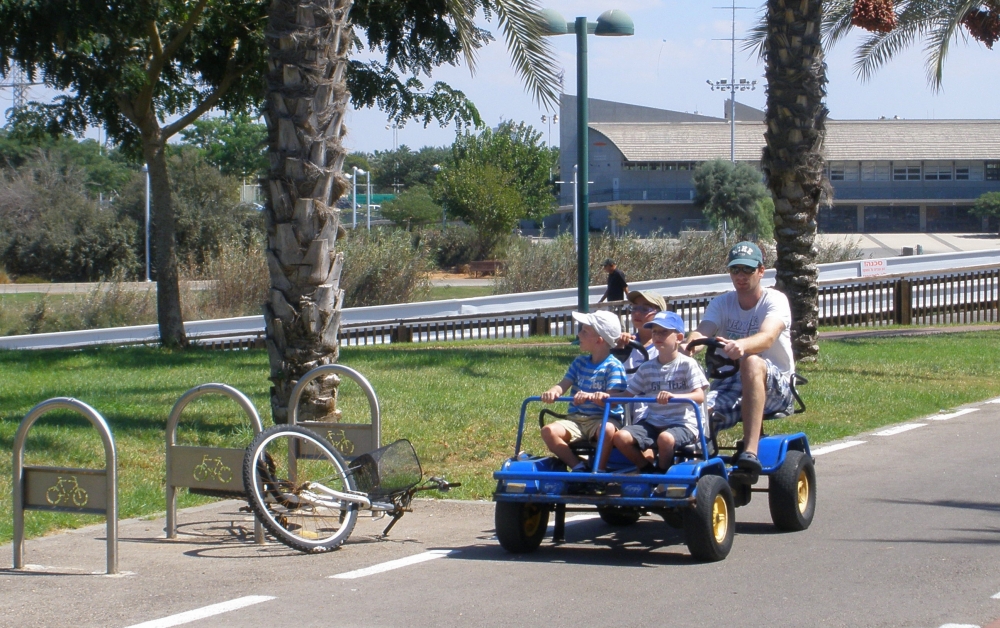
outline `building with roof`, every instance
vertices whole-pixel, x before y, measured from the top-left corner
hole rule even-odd
[[[833,193],[832,206],[819,214],[819,230],[828,233],[949,232],[982,232],[995,227],[970,214],[971,205],[983,192],[1000,191],[1000,120],[879,120],[828,120],[824,151]],[[633,206],[629,229],[644,234],[660,230],[671,232],[704,227],[703,215],[693,204],[692,170],[702,161],[730,158],[730,122],[725,119],[590,99],[589,152],[591,228],[600,230],[609,226],[606,206],[619,203]],[[735,159],[759,166],[764,140],[763,112],[737,103],[735,130]],[[576,97],[563,94],[561,102],[560,157],[563,180],[571,182],[576,156]],[[561,185],[559,215],[545,226],[569,227],[571,219],[575,186],[571,183]]]

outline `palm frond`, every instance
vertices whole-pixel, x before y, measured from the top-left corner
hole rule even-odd
[[[829,49],[846,36],[853,27],[851,18],[854,0],[825,0],[824,5],[822,28],[824,48]]]
[[[514,69],[523,81],[535,101],[542,106],[556,107],[558,103],[559,74],[555,57],[550,45],[544,36],[539,14],[541,9],[535,0],[481,0],[484,11],[495,11],[501,26]]]
[[[474,36],[477,28],[474,21],[477,5],[476,0],[445,0],[447,12],[454,24],[454,30],[459,39],[463,55],[472,73],[476,70],[476,52],[477,48]]]
[[[925,35],[930,27],[933,14],[938,9],[933,5],[940,5],[939,0],[911,0],[904,4],[902,10],[897,13],[897,28],[887,33],[874,33],[859,46],[856,52],[854,67],[856,73],[862,81],[870,80],[878,69],[906,48],[912,45],[916,39]]]
[[[927,78],[933,89],[939,92],[943,83],[943,65],[948,53],[951,41],[956,40],[960,36],[967,41],[966,33],[960,29],[961,22],[969,11],[982,5],[981,0],[951,0],[939,6],[933,22],[933,27],[927,33],[925,46]]]

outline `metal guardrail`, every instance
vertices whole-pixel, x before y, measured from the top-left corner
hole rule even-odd
[[[104,418],[89,405],[76,399],[61,397],[43,401],[30,410],[21,422],[15,436],[13,459],[13,568],[24,569],[24,510],[34,510],[80,514],[104,514],[107,522],[106,546],[106,568],[109,575],[118,574],[118,531],[117,458],[113,436]],[[55,410],[71,410],[83,416],[98,430],[104,445],[105,469],[24,466],[24,450],[28,433],[35,422],[45,414]]]
[[[248,417],[255,434],[259,434],[263,428],[259,415],[252,403],[243,393],[228,385],[216,383],[208,383],[190,389],[181,396],[172,408],[166,427],[166,537],[173,540],[177,535],[177,506],[176,489],[187,487],[190,491],[214,496],[245,499],[246,494],[242,472],[245,449],[177,445],[177,430],[182,412],[194,400],[209,394],[223,395],[236,402]],[[254,537],[257,544],[265,544],[264,531],[259,521],[255,520]]]
[[[347,308],[342,311],[340,337],[342,345],[350,345],[437,339],[439,329],[442,338],[475,338],[514,337],[533,334],[531,319],[543,315],[553,320],[548,326],[554,335],[562,335],[562,326],[557,315],[567,314],[577,306],[576,288],[549,291],[369,307]],[[4,337],[0,337],[0,349],[74,348],[101,345],[153,344],[159,341],[157,325]],[[1000,250],[978,251],[886,258],[884,277],[873,281],[903,276],[941,276],[965,269],[1000,266]],[[264,325],[261,315],[184,323],[190,341],[221,349],[263,347]],[[696,303],[700,296],[712,295],[732,289],[728,275],[703,276],[630,283],[631,289],[656,290],[669,301]],[[861,260],[819,265],[821,285],[858,285],[870,281],[861,279]],[[774,285],[774,269],[766,271],[763,281],[764,286]],[[601,294],[604,286],[593,286],[590,294]],[[535,331],[545,326],[535,322]]]

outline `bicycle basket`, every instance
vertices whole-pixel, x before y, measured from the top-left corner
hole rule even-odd
[[[377,498],[404,492],[418,484],[422,478],[422,472],[417,455],[409,440],[401,439],[353,459],[350,469],[357,490],[366,493],[371,497]]]

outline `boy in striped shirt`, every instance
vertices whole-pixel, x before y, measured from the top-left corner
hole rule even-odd
[[[587,471],[587,465],[571,451],[570,443],[585,438],[593,442],[597,441],[603,418],[604,402],[600,394],[615,396],[625,391],[627,384],[625,370],[621,362],[610,353],[621,334],[621,322],[615,314],[604,310],[593,313],[573,312],[572,316],[581,326],[578,334],[580,350],[586,354],[579,356],[573,361],[561,382],[542,393],[541,398],[544,403],[551,403],[568,391],[573,397],[567,418],[553,422],[542,428],[541,435],[548,449],[573,471]],[[597,469],[603,471],[612,448],[612,440],[621,423],[624,408],[616,403],[611,409],[608,422],[605,428],[605,446]]]

